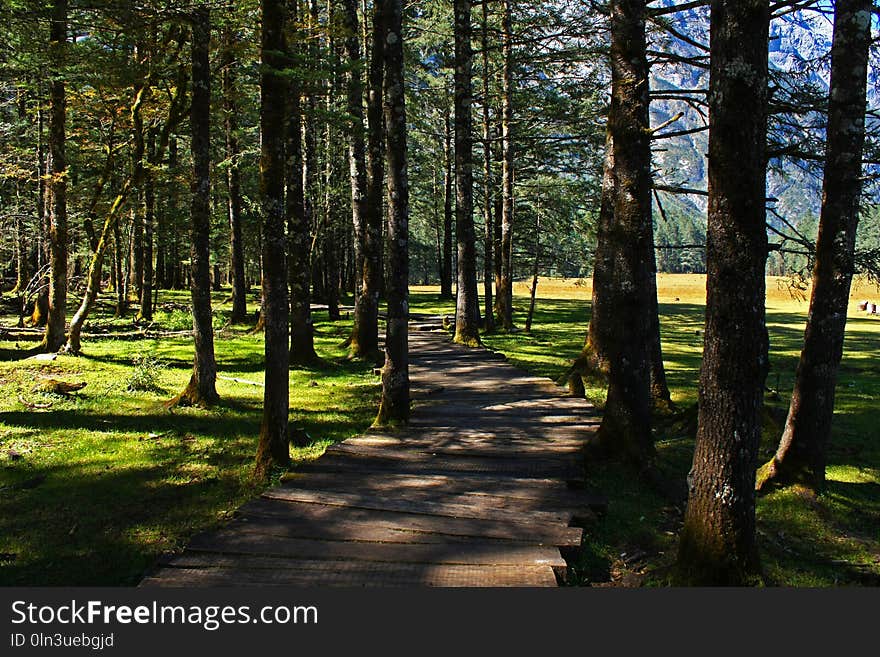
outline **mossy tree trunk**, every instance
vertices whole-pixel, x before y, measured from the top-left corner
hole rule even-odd
[[[244,322],[247,317],[246,294],[247,290],[242,229],[242,207],[241,176],[239,166],[241,148],[239,140],[238,115],[238,66],[233,43],[234,37],[232,28],[227,26],[224,30],[223,37],[222,64],[222,86],[226,156],[229,162],[226,173],[227,193],[227,211],[230,229],[230,258],[232,285],[232,306],[230,318],[232,322]]]
[[[386,130],[386,157],[388,173],[387,192],[388,213],[387,234],[389,269],[387,280],[387,314],[385,362],[382,372],[382,395],[376,423],[380,425],[406,423],[410,416],[408,355],[408,287],[409,263],[408,248],[409,190],[407,172],[407,139],[402,21],[402,0],[382,0],[385,5],[385,92],[384,111]]]
[[[803,480],[817,492],[824,491],[827,447],[830,441],[838,369],[842,355],[851,282],[855,266],[854,251],[859,215],[865,130],[865,106],[872,3],[868,0],[836,0],[823,194],[810,305],[804,340],[785,428],[776,455],[761,471],[757,483],[761,487],[772,479],[784,483]]]
[[[493,253],[494,247],[492,175],[492,153],[490,111],[489,27],[488,0],[481,1],[482,13],[481,46],[482,54],[482,102],[483,178],[484,257],[484,331],[490,332],[495,330],[495,318],[493,296],[493,260],[498,255]]]
[[[609,306],[607,342],[604,346],[608,357],[608,393],[598,443],[607,451],[621,453],[642,467],[648,466],[654,455],[651,422],[649,330],[643,314],[648,305],[649,278],[652,274],[644,256],[651,247],[651,165],[648,117],[649,96],[645,30],[646,8],[644,0],[611,0],[611,46],[612,98],[608,122],[612,137],[615,180],[613,220],[607,235],[609,256],[613,261],[606,288]]]
[[[454,107],[456,210],[456,232],[458,263],[455,334],[454,341],[460,344],[475,346],[480,344],[479,330],[480,320],[479,298],[476,271],[476,250],[473,211],[472,61],[471,0],[454,0],[454,15],[455,65],[454,84],[455,88]]]
[[[688,478],[689,496],[678,556],[678,570],[681,583],[704,585],[743,585],[752,582],[759,570],[755,534],[755,469],[761,431],[763,396],[768,364],[768,337],[765,321],[765,277],[767,237],[765,224],[769,6],[764,0],[713,0],[711,4],[709,117],[710,123],[708,185],[707,294],[703,360],[700,375],[698,426],[693,464]]]
[[[263,64],[260,87],[261,99],[260,119],[261,135],[260,191],[263,216],[262,233],[264,343],[265,347],[265,379],[263,413],[256,462],[255,475],[260,478],[267,478],[273,466],[287,466],[289,462],[288,418],[289,414],[289,379],[287,238],[285,234],[285,158],[284,149],[286,92],[292,91],[282,74],[285,64],[285,0],[262,0],[261,56]]]
[[[348,125],[348,153],[349,177],[352,217],[355,271],[363,272],[363,246],[365,233],[364,220],[364,209],[367,191],[366,148],[364,131],[363,88],[361,73],[362,59],[359,34],[358,0],[345,0],[341,6],[341,23],[344,31],[343,40],[344,50],[348,63],[345,82],[346,90],[346,103],[349,120]],[[355,286],[355,297],[359,296],[361,290],[357,280]]]
[[[42,348],[53,353],[65,344],[68,259],[67,184],[66,144],[66,91],[63,71],[66,59],[68,7],[67,0],[54,0],[51,7],[49,52],[50,70],[48,144],[49,155],[48,172],[49,179],[48,190],[50,198],[48,218],[49,256],[50,271],[48,301],[48,314]]]
[[[286,87],[287,100],[284,133],[286,168],[280,169],[279,175],[284,176],[286,181],[286,195],[281,195],[284,199],[287,228],[288,249],[287,254],[290,314],[289,362],[300,364],[314,363],[318,358],[314,348],[310,285],[312,277],[310,251],[311,247],[310,230],[310,219],[306,206],[303,163],[302,114],[302,85],[298,71],[289,77]],[[293,28],[298,22],[299,11],[296,0],[289,0],[287,9],[290,20],[286,29],[289,40],[286,44],[290,64],[298,65],[302,35],[299,31],[294,32]],[[265,272],[267,252],[264,243],[263,259]]]
[[[150,165],[143,171],[143,189],[144,193],[143,214],[143,260],[139,307],[137,319],[143,321],[151,322],[153,315],[153,298],[154,280],[153,251],[156,201],[155,190],[155,176],[153,167],[158,164],[156,157],[156,132],[154,128],[150,128],[147,132],[146,146],[147,160]]]
[[[583,349],[569,370],[567,375],[569,390],[574,396],[585,396],[584,378],[592,378],[607,379],[609,365],[607,345],[609,341],[611,298],[609,289],[614,263],[609,242],[614,216],[615,179],[614,166],[613,137],[609,126],[606,130],[606,138],[599,212],[597,224],[597,234],[593,262],[591,302],[591,314]]]
[[[512,90],[512,13],[511,0],[504,0],[502,23],[502,87],[501,102],[502,184],[502,213],[500,250],[497,255],[501,263],[501,278],[498,294],[499,323],[504,331],[509,331],[514,328],[512,303],[513,295],[513,228],[515,207],[514,176],[515,171],[513,142],[511,133],[513,120]]]
[[[192,95],[190,113],[191,145],[193,164],[191,188],[191,279],[190,284],[193,313],[195,352],[192,376],[186,388],[172,403],[202,406],[209,406],[219,401],[216,386],[217,369],[214,352],[211,301],[210,240],[210,77],[209,58],[210,34],[210,14],[208,8],[199,6],[192,11]]]
[[[453,299],[453,217],[454,175],[453,170],[454,158],[452,146],[453,133],[448,106],[444,106],[444,197],[443,220],[443,237],[441,266],[440,295],[442,299]]]
[[[382,237],[384,166],[385,154],[383,149],[385,129],[382,104],[385,69],[385,46],[384,39],[385,19],[383,2],[376,1],[373,5],[372,13],[371,40],[366,110],[368,131],[366,147],[367,165],[366,195],[362,211],[361,267],[358,273],[356,283],[361,287],[355,303],[354,324],[349,346],[352,356],[375,361],[379,361],[378,318],[380,289],[382,282]]]

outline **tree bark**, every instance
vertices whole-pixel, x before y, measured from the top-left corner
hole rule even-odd
[[[284,35],[285,13],[284,0],[261,0],[262,18],[261,49],[262,64],[260,89],[261,165],[260,188],[263,217],[262,235],[264,319],[265,325],[265,379],[263,413],[255,470],[256,477],[267,478],[273,466],[286,467],[289,463],[288,417],[289,413],[289,386],[287,239],[285,235],[284,172],[285,93],[289,88],[281,73],[285,63],[282,58],[286,48]]]
[[[483,202],[484,236],[484,329],[488,333],[495,330],[493,296],[493,257],[494,235],[493,228],[492,171],[490,115],[489,37],[488,0],[482,0],[482,28],[481,37],[482,59],[482,122],[483,150]]]
[[[830,442],[838,369],[842,355],[851,282],[855,266],[854,253],[861,194],[862,160],[865,137],[865,103],[872,3],[868,0],[837,0],[833,41],[823,196],[810,305],[804,341],[785,428],[775,457],[760,471],[757,483],[759,488],[774,479],[781,483],[804,481],[817,492],[824,491],[827,449]]]
[[[512,236],[515,206],[514,189],[514,156],[511,136],[512,118],[512,53],[511,0],[504,0],[504,9],[502,23],[502,45],[503,61],[502,84],[502,202],[501,247],[498,256],[501,261],[501,283],[498,292],[499,323],[504,331],[509,331],[514,328],[512,314],[513,267],[512,254]]]
[[[363,272],[363,247],[365,239],[364,212],[367,189],[366,150],[364,130],[363,89],[361,66],[362,60],[360,49],[359,26],[357,0],[344,0],[341,7],[344,33],[344,46],[348,67],[346,83],[347,112],[349,117],[348,136],[348,154],[352,219],[354,234],[354,261],[358,272]],[[356,296],[360,295],[360,286],[356,284]]]
[[[454,77],[455,89],[454,107],[455,111],[454,133],[455,137],[456,233],[458,256],[458,266],[455,333],[454,342],[471,346],[480,345],[479,329],[480,319],[479,299],[476,272],[476,253],[473,214],[472,61],[471,36],[471,0],[454,0],[455,73]]]
[[[124,316],[127,311],[127,300],[125,296],[125,292],[123,260],[123,245],[122,232],[119,221],[115,221],[112,226],[114,247],[113,258],[113,267],[116,273],[115,278],[116,283],[114,289],[116,300],[116,305],[114,313],[114,317],[119,318]]]
[[[651,421],[649,330],[642,314],[649,305],[650,269],[644,256],[651,247],[651,165],[648,108],[649,102],[645,28],[646,8],[644,0],[611,0],[611,47],[612,95],[609,122],[613,145],[615,179],[614,218],[608,234],[608,246],[613,263],[607,287],[609,305],[615,310],[609,315],[608,352],[608,393],[598,443],[607,451],[621,453],[641,467],[649,466],[654,455]]]
[[[290,295],[290,319],[289,362],[299,364],[311,364],[317,360],[314,344],[311,310],[311,298],[310,217],[306,207],[302,129],[303,125],[302,106],[302,84],[298,73],[287,80],[287,102],[285,122],[286,170],[282,168],[280,175],[285,176],[286,182],[285,212],[288,231],[287,273]],[[301,34],[291,34],[291,43],[287,44],[288,52],[295,57],[299,54]],[[289,0],[288,7],[291,23],[295,23],[298,17],[297,0]],[[264,243],[264,268],[266,264],[266,252]]]
[[[596,245],[593,262],[591,314],[584,348],[573,373],[572,381],[583,390],[583,384],[580,380],[582,375],[607,379],[609,367],[608,347],[612,334],[610,319],[613,315],[610,285],[614,268],[613,250],[609,241],[614,220],[614,200],[616,196],[616,181],[614,163],[613,135],[609,126],[606,130],[606,141],[600,204],[600,211],[598,219]]]
[[[144,193],[143,216],[143,255],[142,276],[140,290],[140,306],[137,319],[143,321],[151,321],[153,316],[153,307],[152,303],[154,270],[153,263],[154,222],[155,218],[155,176],[151,165],[143,173],[143,187]],[[158,164],[156,158],[155,129],[149,129],[147,136],[147,161],[152,165]]]
[[[66,94],[63,70],[66,57],[68,5],[67,0],[54,0],[51,7],[49,53],[51,76],[49,99],[48,145],[50,160],[48,167],[50,204],[48,219],[49,223],[50,279],[48,299],[48,314],[44,338],[41,347],[47,351],[54,352],[61,348],[65,341],[68,254],[66,137]]]
[[[765,276],[767,241],[765,222],[769,6],[764,0],[715,0],[711,1],[709,119],[709,194],[707,250],[707,297],[704,348],[700,379],[698,427],[693,465],[688,477],[689,499],[678,554],[679,576],[683,583],[706,585],[742,585],[751,582],[759,570],[755,536],[755,470],[762,423],[762,403],[768,364],[768,336],[765,323]]]
[[[209,57],[210,35],[210,14],[207,7],[199,6],[192,11],[192,95],[190,121],[192,136],[191,146],[193,162],[191,190],[191,279],[190,284],[193,313],[195,351],[192,377],[186,388],[172,403],[206,406],[219,402],[216,386],[217,369],[214,352],[211,301],[210,238],[210,79]]]
[[[387,235],[389,262],[389,274],[387,280],[387,313],[385,363],[382,372],[382,394],[376,425],[404,424],[408,421],[410,408],[408,357],[408,284],[409,269],[408,246],[409,191],[407,173],[407,139],[402,21],[402,0],[382,0],[385,4],[385,95],[384,112],[386,128],[386,155],[388,175],[387,191],[388,209]]]
[[[230,255],[232,286],[232,298],[231,321],[235,323],[243,322],[247,319],[245,267],[242,228],[242,199],[239,163],[241,149],[238,134],[237,70],[238,66],[233,45],[234,39],[231,27],[226,27],[223,34],[222,69],[222,85],[226,155],[229,161],[226,177],[227,189],[227,211],[230,229]]]
[[[453,293],[453,172],[452,129],[448,108],[444,108],[444,203],[443,240],[441,268],[441,289],[440,296],[444,299],[453,299]]]
[[[385,19],[383,2],[377,1],[373,3],[371,55],[368,72],[367,118],[368,128],[367,142],[368,172],[365,202],[362,209],[363,240],[361,246],[361,270],[358,274],[360,292],[356,298],[354,325],[350,342],[351,356],[375,361],[379,360],[378,321],[379,299],[383,267],[381,242],[383,210],[382,189],[384,181],[384,129],[382,100],[385,69]]]
[[[37,173],[38,182],[37,186],[36,205],[38,237],[36,251],[36,268],[39,273],[50,260],[49,235],[49,224],[47,214],[46,153],[44,135],[45,120],[43,110],[38,102],[37,115],[37,143],[36,147]],[[49,305],[49,298],[48,285],[44,285],[38,280],[38,288],[42,288],[37,292],[32,313],[28,321],[31,326],[42,327],[46,325]]]

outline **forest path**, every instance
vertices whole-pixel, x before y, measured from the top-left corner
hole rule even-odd
[[[488,350],[456,346],[435,323],[413,323],[410,338],[410,377],[414,406],[410,423],[404,430],[388,431],[374,429],[330,447],[320,459],[301,464],[278,486],[242,506],[228,524],[195,537],[183,553],[166,558],[142,581],[141,586],[237,586],[241,585],[366,586],[556,586],[567,567],[559,548],[577,550],[584,530],[575,526],[605,501],[574,486],[583,481],[582,445],[598,427],[599,416],[587,401],[571,397],[547,379],[529,375]]]

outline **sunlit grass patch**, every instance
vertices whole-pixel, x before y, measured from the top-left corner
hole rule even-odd
[[[84,337],[82,357],[60,356],[49,362],[21,359],[28,344],[0,343],[0,376],[4,393],[0,399],[0,584],[133,585],[161,552],[180,548],[194,534],[222,520],[264,486],[251,480],[262,408],[263,336],[250,334],[248,326],[227,326],[221,304],[215,346],[220,378],[216,384],[222,403],[212,409],[177,408],[170,412],[163,403],[186,385],[192,366],[192,340],[187,334],[151,338],[113,337],[139,330],[129,318],[117,321],[99,311]],[[366,429],[375,414],[378,385],[366,364],[345,361],[345,349],[340,346],[347,327],[317,315],[316,346],[324,361],[320,368],[290,370],[291,424],[303,428],[312,439],[308,447],[291,449],[293,459],[315,458],[330,444]],[[68,396],[44,395],[34,387],[45,376],[71,382],[86,382],[85,388]],[[150,358],[153,386],[129,386],[137,361]],[[191,317],[165,325],[159,312],[149,330],[162,332],[192,329]],[[188,304],[187,292],[162,292],[159,303]],[[213,299],[219,306],[228,295],[220,293]],[[97,328],[106,332],[97,338],[87,334]],[[99,308],[113,310],[109,302]]]

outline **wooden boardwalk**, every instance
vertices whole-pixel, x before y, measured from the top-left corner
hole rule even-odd
[[[583,480],[581,447],[598,425],[597,413],[586,401],[565,396],[565,391],[546,379],[530,376],[488,351],[454,346],[444,332],[414,331],[410,333],[411,381],[414,404],[411,426],[399,432],[370,431],[329,448],[320,459],[300,466],[284,483],[241,507],[233,520],[221,528],[195,537],[183,553],[163,559],[142,582],[141,586],[254,586],[277,585],[320,586],[555,586],[566,565],[559,548],[578,548],[583,530],[576,525],[604,501],[568,484]]]

